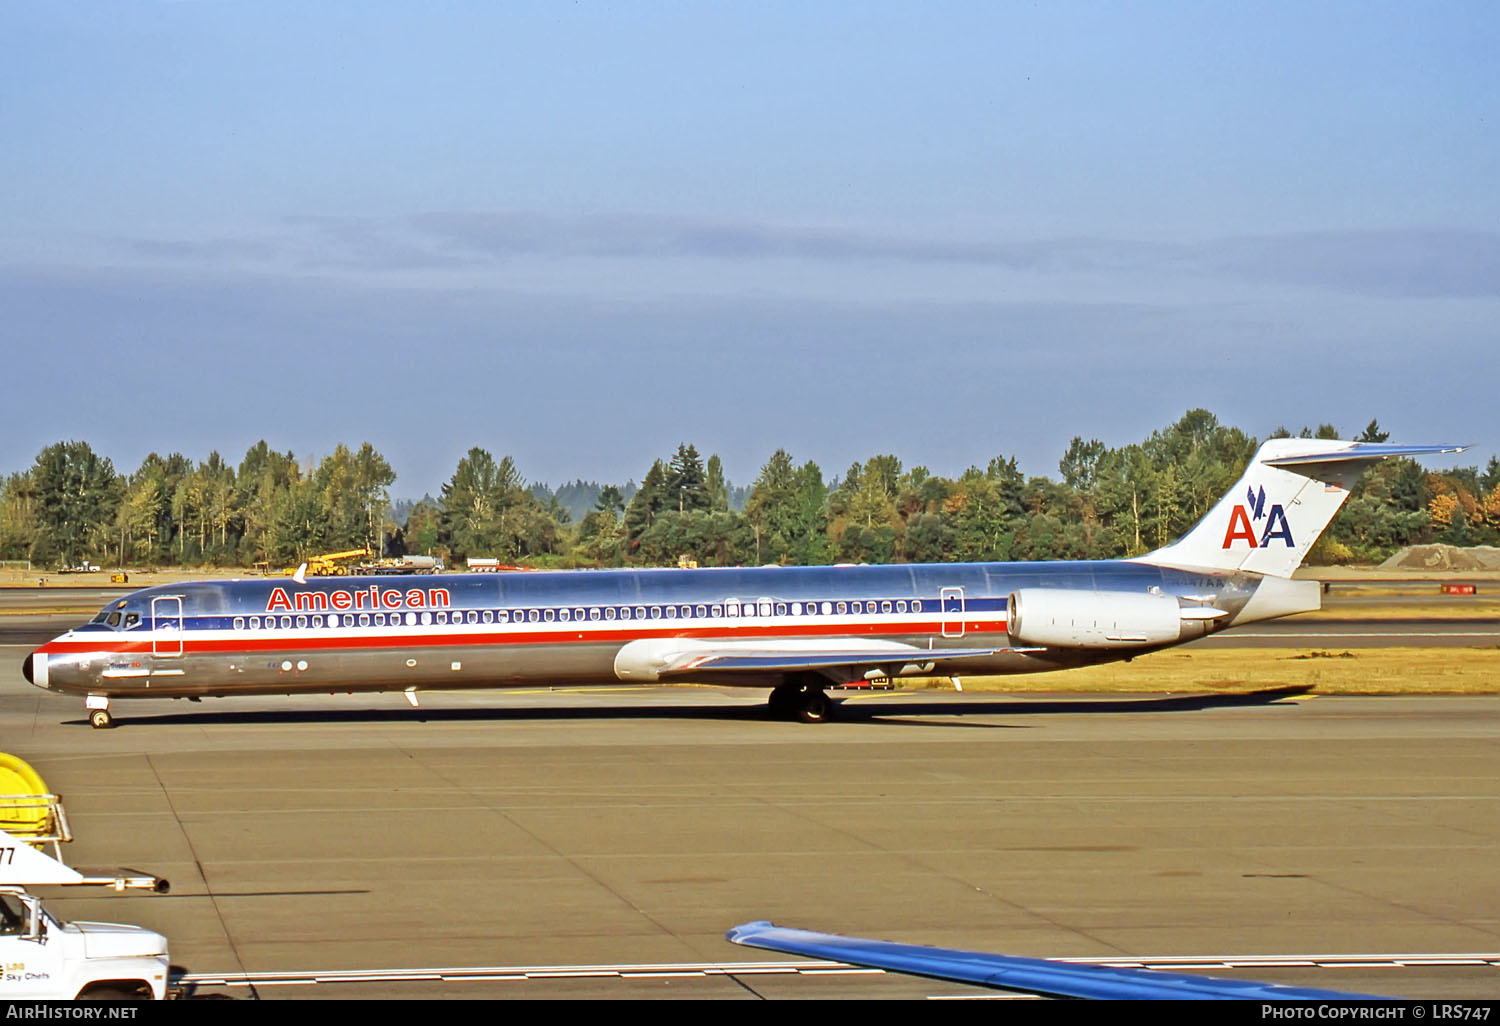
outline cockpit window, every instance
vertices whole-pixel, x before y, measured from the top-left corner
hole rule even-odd
[[[121,600],[104,608],[90,621],[90,625],[99,625],[108,627],[112,629],[128,629],[140,623],[140,615],[136,612],[125,612],[126,600]]]

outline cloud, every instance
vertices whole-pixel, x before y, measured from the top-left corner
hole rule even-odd
[[[168,263],[241,265],[288,273],[489,272],[538,262],[621,262],[634,265],[687,261],[706,268],[780,265],[831,269],[863,265],[964,268],[1059,279],[1088,275],[1096,280],[1148,282],[1173,279],[1192,283],[1290,287],[1376,297],[1431,298],[1487,298],[1500,296],[1500,233],[1444,228],[1402,228],[1289,233],[1176,242],[1099,238],[985,239],[864,230],[836,225],[796,224],[676,215],[613,214],[559,215],[524,211],[448,212],[391,217],[298,216],[260,233],[198,240],[142,239],[117,241],[133,257]]]

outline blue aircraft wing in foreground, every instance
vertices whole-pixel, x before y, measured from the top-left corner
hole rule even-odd
[[[780,927],[764,920],[733,927],[725,937],[737,944],[926,977],[1054,997],[1106,999],[1195,1000],[1391,1000],[1377,996],[1144,969],[1118,968],[905,944]]]

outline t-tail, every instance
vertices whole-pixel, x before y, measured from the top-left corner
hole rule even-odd
[[[1139,558],[1139,562],[1175,568],[1221,572],[1242,571],[1289,579],[1338,511],[1358,477],[1372,462],[1387,458],[1462,452],[1468,446],[1446,445],[1400,445],[1283,437],[1264,442],[1240,479],[1203,519],[1178,541]]]

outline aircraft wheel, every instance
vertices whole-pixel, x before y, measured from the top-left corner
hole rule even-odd
[[[797,711],[802,690],[800,686],[784,684],[772,690],[767,703],[769,711],[775,718],[791,718]]]
[[[804,723],[818,723],[825,722],[832,717],[832,704],[825,693],[820,689],[810,688],[804,692],[801,706],[798,711],[797,718]]]
[[[89,717],[92,728],[99,729],[105,729],[113,726],[113,722],[111,714],[106,710],[93,710]]]

